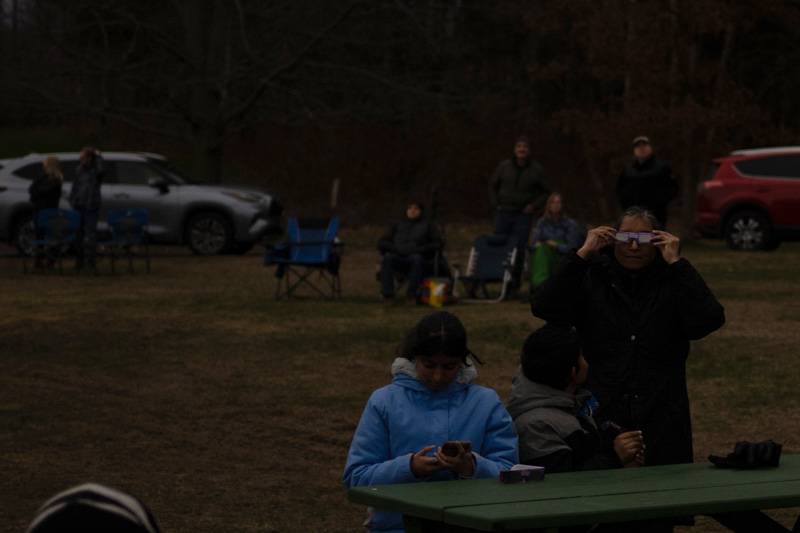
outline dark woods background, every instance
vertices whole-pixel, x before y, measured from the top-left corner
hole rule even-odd
[[[570,212],[586,220],[608,220],[617,211],[612,187],[621,166],[630,155],[629,141],[637,134],[650,134],[659,155],[671,160],[682,190],[675,215],[687,224],[697,180],[705,176],[711,158],[735,148],[800,143],[800,2],[787,0],[602,0],[551,1],[415,0],[314,1],[310,0],[0,0],[2,23],[0,27],[0,111],[4,156],[59,149],[75,150],[88,141],[106,149],[158,151],[181,163],[193,177],[210,181],[251,183],[278,192],[291,213],[327,209],[331,181],[341,179],[340,210],[349,223],[380,222],[399,211],[408,194],[427,195],[437,187],[445,221],[483,219],[487,216],[486,182],[498,161],[509,154],[516,134],[530,135],[533,153],[565,196]]]

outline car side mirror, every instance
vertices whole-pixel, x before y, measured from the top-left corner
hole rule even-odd
[[[148,186],[159,189],[162,194],[166,194],[169,190],[169,184],[165,179],[161,178],[148,178]]]

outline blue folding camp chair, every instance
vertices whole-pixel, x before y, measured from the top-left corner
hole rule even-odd
[[[111,272],[115,274],[115,265],[117,258],[123,256],[128,258],[129,273],[134,273],[133,262],[135,257],[141,256],[145,263],[145,269],[148,274],[151,268],[147,234],[147,228],[149,220],[149,215],[147,209],[137,208],[123,209],[109,210],[107,217],[107,222],[111,232],[111,239],[98,244],[110,249],[110,258]]]
[[[329,220],[311,219],[301,219],[290,217],[287,226],[287,240],[275,246],[267,248],[264,259],[265,266],[276,266],[276,276],[278,280],[275,295],[275,299],[291,298],[297,288],[301,285],[306,285],[322,296],[328,298],[337,298],[341,296],[341,286],[339,273],[340,259],[339,249],[342,244],[337,238],[339,223],[338,217],[334,217]],[[323,284],[322,289],[309,278],[316,272],[319,276],[317,281]]]
[[[458,265],[453,264],[454,276],[454,296],[459,297],[457,286],[460,281],[467,294],[465,298],[458,298],[463,302],[497,303],[505,299],[512,281],[512,266],[516,259],[518,251],[514,239],[501,235],[485,235],[477,238],[473,243],[469,256],[466,271],[462,274]],[[499,294],[495,297],[491,296],[486,285],[500,283]]]
[[[73,210],[55,209],[43,209],[37,213],[36,223],[37,235],[31,242],[34,257],[46,256],[49,261],[58,264],[59,273],[63,273],[63,257],[75,243],[77,231],[81,221],[79,213]],[[28,256],[23,253],[23,271],[28,273]]]

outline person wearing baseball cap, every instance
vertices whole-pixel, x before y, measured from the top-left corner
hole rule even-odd
[[[617,182],[616,190],[620,206],[623,211],[634,206],[645,208],[654,214],[664,228],[666,227],[668,205],[676,197],[678,190],[677,181],[673,178],[670,164],[655,157],[650,138],[644,135],[638,135],[632,140],[633,159],[622,171]]]
[[[472,383],[478,375],[474,365],[481,362],[468,347],[466,330],[458,317],[446,312],[437,312],[424,317],[409,331],[392,366],[393,382],[377,390],[370,396],[352,440],[342,480],[347,487],[478,478],[498,478],[500,471],[507,470],[518,462],[517,438],[510,415],[494,390]],[[403,518],[401,514],[371,508],[365,525],[368,531],[403,531]]]

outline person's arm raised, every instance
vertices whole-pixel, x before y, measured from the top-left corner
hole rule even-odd
[[[590,230],[584,243],[575,254],[570,254],[565,257],[556,269],[552,276],[542,285],[532,301],[531,308],[533,315],[548,321],[577,326],[581,323],[585,310],[583,290],[583,281],[589,266],[589,258],[613,241],[615,230],[608,226],[602,226]]]

